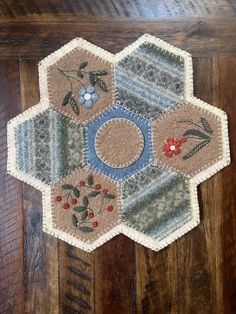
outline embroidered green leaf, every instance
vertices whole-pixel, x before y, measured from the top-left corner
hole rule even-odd
[[[72,189],[73,187],[74,186],[69,184],[66,184],[62,185],[62,188],[68,190]]]
[[[108,91],[107,87],[105,83],[102,79],[98,78],[96,80],[97,85],[98,85],[103,91],[108,92]]]
[[[104,193],[103,198],[111,199],[114,199],[115,197],[115,195],[108,193],[110,194],[105,194]]]
[[[89,204],[89,201],[87,197],[85,196],[84,195],[83,202],[83,206],[87,208]]]
[[[93,72],[89,72],[89,80],[92,86],[94,86],[96,84],[96,80],[93,74],[91,73]]]
[[[62,102],[62,106],[64,106],[68,104],[71,98],[72,94],[71,90],[70,92],[67,93],[64,98]]]
[[[83,212],[81,216],[81,219],[82,221],[86,219],[88,215],[88,211],[87,210]]]
[[[99,194],[101,193],[98,191],[93,191],[89,193],[88,196],[91,197],[95,197]]]
[[[82,206],[77,206],[72,209],[77,212],[82,212],[86,210],[86,207]]]
[[[74,196],[78,198],[80,196],[80,192],[75,186],[73,189],[73,194],[76,195]]]
[[[72,224],[76,227],[77,227],[78,221],[77,217],[73,214],[72,217]]]
[[[190,129],[186,131],[183,134],[184,137],[190,135],[196,136],[196,137],[204,139],[209,139],[209,136],[198,130],[194,129]]]
[[[188,159],[194,155],[205,146],[210,142],[210,139],[206,139],[208,140],[203,141],[197,145],[188,153],[182,157],[183,160],[187,160]]]
[[[77,228],[79,229],[79,230],[86,233],[91,232],[92,232],[95,230],[89,227],[81,226]]]
[[[86,61],[84,62],[82,62],[79,67],[80,70],[84,68],[88,65],[88,62]]]
[[[210,134],[213,134],[213,131],[209,123],[205,118],[201,117],[201,122],[203,126],[205,131]]]
[[[89,175],[87,179],[87,181],[89,186],[93,185],[93,179],[92,175]]]
[[[83,78],[84,77],[83,73],[79,70],[77,72],[77,77],[79,78]]]
[[[71,101],[70,103],[73,111],[78,115],[80,114],[79,107],[75,101]]]
[[[91,71],[91,73],[95,76],[103,76],[108,74],[107,71],[103,70],[98,70],[94,71]]]

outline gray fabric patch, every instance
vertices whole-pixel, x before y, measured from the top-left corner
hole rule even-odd
[[[15,128],[16,148],[16,163],[17,169],[21,170],[46,183],[53,183],[62,177],[66,176],[73,170],[80,167],[84,164],[84,131],[82,127],[73,123],[70,119],[57,112],[50,108],[39,114],[37,116],[26,121]]]
[[[147,43],[145,43],[138,48],[133,52],[118,63],[115,67],[115,80],[117,96],[122,105],[142,115],[147,118],[156,118],[174,106],[183,98],[184,92],[184,60],[178,56],[174,55],[167,51],[159,48],[154,45]]]
[[[146,168],[124,183],[122,189],[122,196],[123,218],[126,224],[137,230],[147,234],[155,239],[157,238],[162,239],[180,227],[192,218],[188,185],[184,178],[180,175],[172,171],[155,166],[151,166]]]

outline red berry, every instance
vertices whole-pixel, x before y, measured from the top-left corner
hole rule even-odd
[[[64,209],[68,209],[69,208],[69,204],[68,203],[64,203],[63,206]]]
[[[89,218],[93,218],[94,217],[94,213],[93,212],[89,212],[88,215]]]
[[[85,185],[85,181],[81,180],[79,183],[80,186],[84,186]]]
[[[96,184],[95,187],[96,191],[97,190],[101,189],[101,184]]]
[[[102,192],[102,194],[108,194],[108,190],[107,189],[103,189]]]
[[[77,201],[74,197],[71,201],[71,204],[74,205],[78,202]]]
[[[113,206],[111,205],[110,204],[107,208],[107,209],[108,212],[112,212],[113,210]]]
[[[96,221],[95,220],[92,224],[92,225],[95,229],[98,225],[98,222]]]
[[[60,197],[62,196],[57,195],[59,196],[56,196],[55,200],[58,202],[60,202],[62,198]]]

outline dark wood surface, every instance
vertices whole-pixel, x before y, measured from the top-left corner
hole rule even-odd
[[[164,314],[231,314],[236,313],[236,198],[235,194],[236,176],[236,108],[236,0],[214,0],[209,1],[149,0],[112,1],[102,0],[90,0],[8,1],[0,1],[0,202],[0,314],[17,313],[47,314],[68,313],[127,314],[131,313]],[[6,134],[6,123],[10,119],[38,102],[39,98],[37,67],[37,62],[42,58],[76,36],[80,36],[114,53],[128,45],[146,31],[192,53],[194,57],[194,87],[196,96],[226,111],[229,118],[229,127],[232,161],[231,165],[200,185],[198,190],[201,215],[201,224],[165,249],[157,253],[135,243],[123,235],[118,236],[91,253],[86,253],[52,237],[42,232],[42,208],[41,195],[38,191],[6,174],[7,149]]]

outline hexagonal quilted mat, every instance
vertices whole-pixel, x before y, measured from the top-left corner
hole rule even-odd
[[[192,62],[191,55],[151,35],[145,34],[132,44],[114,55],[80,38],[76,38],[44,59],[39,64],[40,103],[8,122],[8,173],[42,191],[43,207],[43,227],[44,231],[75,246],[90,252],[116,235],[122,233],[145,246],[157,251],[163,248],[199,224],[199,209],[196,186],[230,163],[227,118],[223,111],[196,98],[193,94]]]

